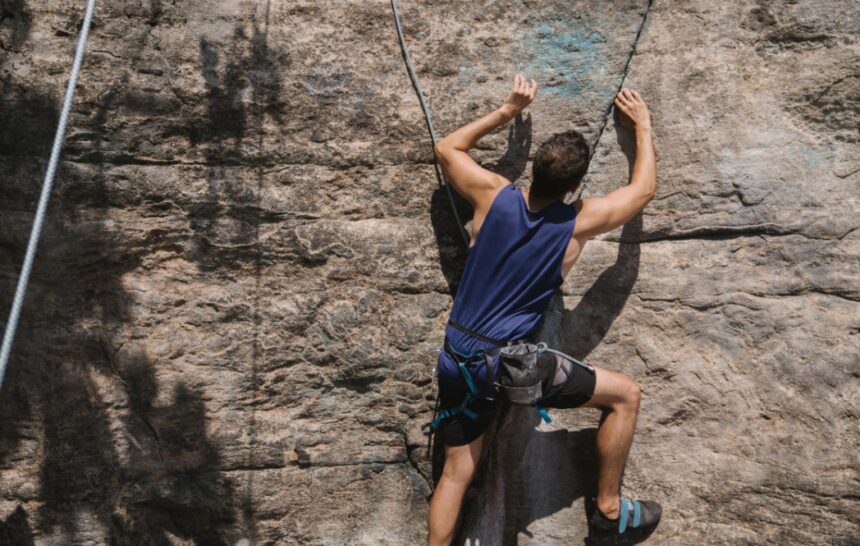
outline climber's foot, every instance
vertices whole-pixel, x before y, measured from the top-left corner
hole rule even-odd
[[[657,502],[634,500],[621,497],[617,517],[609,517],[600,510],[599,506],[596,507],[589,523],[597,529],[606,532],[612,532],[621,534],[628,530],[652,527],[658,523],[662,514],[662,508]]]

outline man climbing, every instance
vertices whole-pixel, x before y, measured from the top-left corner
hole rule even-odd
[[[527,337],[537,328],[549,300],[573,266],[587,241],[602,233],[612,231],[639,214],[656,193],[656,173],[649,110],[637,91],[624,89],[613,99],[623,125],[636,131],[636,155],[629,184],[600,198],[580,199],[569,205],[562,201],[567,194],[576,190],[588,167],[591,152],[582,135],[574,130],[555,135],[540,146],[533,160],[533,180],[530,188],[520,190],[502,176],[481,167],[467,154],[480,138],[513,118],[531,104],[538,87],[518,74],[506,102],[497,110],[461,128],[437,142],[435,154],[451,185],[474,206],[472,235],[466,263],[446,329],[445,344],[436,368],[440,393],[440,415],[435,427],[445,449],[444,468],[429,508],[429,546],[446,545],[452,541],[463,497],[474,475],[482,451],[484,434],[494,418],[499,403],[486,397],[498,375],[498,347]],[[589,524],[602,531],[617,533],[657,524],[662,513],[659,503],[627,499],[620,496],[621,477],[634,434],[640,399],[639,386],[624,373],[583,365],[558,356],[555,372],[546,379],[556,394],[542,406],[557,408],[592,407],[603,410],[596,438],[599,471],[595,510]]]

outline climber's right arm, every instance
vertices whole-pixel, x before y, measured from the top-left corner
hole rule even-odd
[[[477,208],[487,208],[500,188],[510,183],[507,179],[482,167],[467,153],[483,136],[514,118],[532,101],[536,93],[537,85],[533,80],[529,82],[519,75],[515,79],[512,90],[503,106],[496,110],[460,128],[438,141],[435,147],[435,154],[442,171],[458,193],[471,202]]]
[[[636,155],[629,184],[611,192],[604,197],[582,200],[582,207],[577,216],[576,229],[578,235],[585,239],[613,230],[635,217],[654,198],[656,191],[656,162],[652,138],[650,116],[647,106],[636,91],[624,89],[616,97],[614,103],[621,114],[621,121],[624,126],[634,129],[636,137]]]

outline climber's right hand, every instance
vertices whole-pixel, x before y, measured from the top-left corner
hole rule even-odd
[[[524,110],[534,99],[537,89],[537,84],[535,80],[526,80],[521,74],[516,74],[512,89],[500,110],[508,117],[513,118]]]

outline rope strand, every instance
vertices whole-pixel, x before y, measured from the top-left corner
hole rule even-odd
[[[5,330],[0,353],[0,389],[1,387],[18,324],[38,243],[41,235],[49,199],[64,140],[65,131],[91,25],[96,0],[88,0],[87,6],[67,87],[46,173],[25,256]]]
[[[434,149],[437,142],[436,134],[434,130],[430,113],[424,98],[424,93],[418,80],[415,71],[405,40],[401,26],[401,22],[396,0],[391,0],[391,5],[395,24],[402,53],[410,79],[418,97],[419,101],[421,107]],[[440,186],[446,189],[455,219],[465,246],[468,247],[470,238],[465,230],[458,211],[450,185],[445,178],[435,160],[435,153],[434,156],[434,167],[437,179]]]

